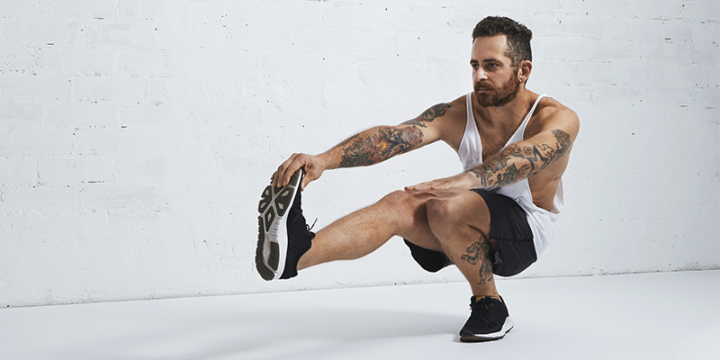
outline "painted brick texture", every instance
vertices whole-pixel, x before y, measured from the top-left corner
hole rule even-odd
[[[469,56],[472,27],[484,16],[502,14],[524,23],[534,31],[534,67],[528,88],[551,95],[575,110],[581,118],[581,130],[565,180],[567,207],[557,226],[557,237],[538,263],[521,276],[559,276],[719,268],[720,262],[720,6],[715,0],[623,1],[507,1],[499,3],[416,1],[379,2],[339,1],[108,0],[34,1],[0,0],[0,307],[463,280],[455,268],[427,275],[412,261],[399,238],[359,261],[333,263],[308,270],[292,281],[265,284],[254,271],[257,201],[273,170],[292,152],[320,153],[357,132],[376,125],[401,123],[439,102],[451,100],[471,90]],[[328,172],[304,192],[305,215],[321,227],[406,185],[457,173],[461,168],[454,151],[438,143],[373,167]]]

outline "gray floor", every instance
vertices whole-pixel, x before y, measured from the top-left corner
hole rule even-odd
[[[6,309],[0,310],[0,359],[407,359],[720,359],[720,271],[705,271],[587,277],[513,280],[499,281],[499,287],[507,303],[516,326],[502,341],[474,344],[459,343],[457,332],[468,316],[469,290],[464,283],[418,285],[147,301]]]

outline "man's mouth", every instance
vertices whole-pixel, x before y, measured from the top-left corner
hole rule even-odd
[[[493,90],[493,88],[492,87],[482,86],[476,86],[475,89],[476,92],[488,92]]]

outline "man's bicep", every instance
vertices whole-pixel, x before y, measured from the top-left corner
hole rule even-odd
[[[416,118],[404,122],[400,125],[415,125],[420,127],[425,128],[432,124],[435,119],[445,116],[447,112],[452,106],[448,103],[441,103],[433,106],[426,110]]]
[[[439,103],[429,108],[415,118],[402,123],[397,127],[411,126],[420,129],[423,133],[423,137],[422,146],[444,139],[444,134],[448,133],[447,127],[451,123],[453,118],[458,110],[454,103]]]
[[[567,133],[568,129],[555,128],[542,133],[541,139],[533,142],[533,157],[538,158],[542,161],[540,168],[544,168],[557,161],[570,151],[572,144],[572,140],[570,134]],[[527,148],[523,153],[528,153]]]
[[[515,150],[515,156],[528,158],[531,162],[536,161],[540,168],[544,168],[560,159],[569,152],[577,135],[578,129],[577,117],[572,113],[547,122],[543,127],[543,130],[529,139],[520,143],[520,148]]]
[[[558,137],[571,142],[574,142],[579,130],[579,121],[577,115],[572,110],[565,108],[567,109],[553,111],[549,117],[545,118],[539,132],[537,135],[545,135],[553,139],[558,139]]]

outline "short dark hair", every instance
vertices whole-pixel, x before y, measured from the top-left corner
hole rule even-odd
[[[532,31],[525,26],[507,17],[503,17],[489,16],[480,21],[476,26],[472,33],[473,43],[477,37],[490,37],[498,35],[505,35],[507,39],[508,51],[507,55],[512,61],[515,67],[525,60],[532,61],[532,53],[530,43],[532,36]]]

